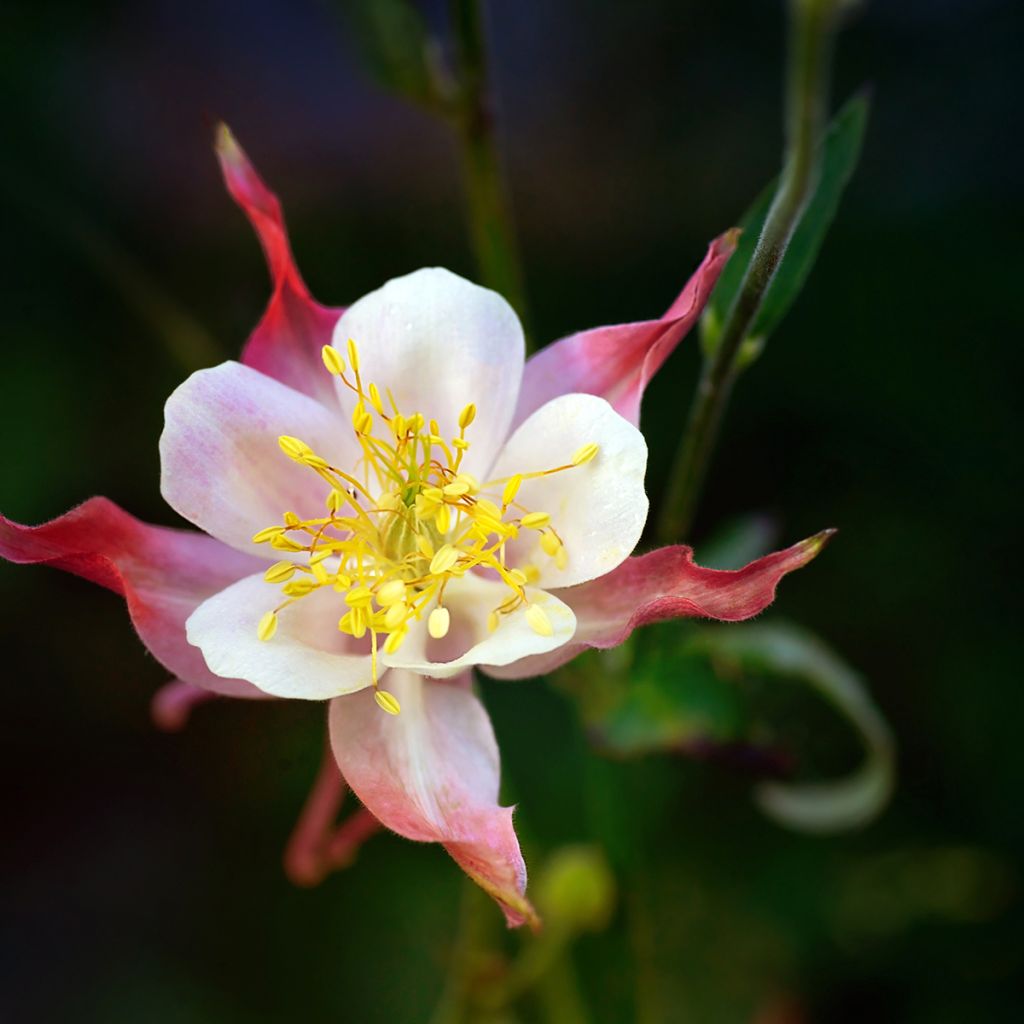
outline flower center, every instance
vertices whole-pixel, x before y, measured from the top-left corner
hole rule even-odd
[[[252,539],[295,557],[305,553],[305,561],[281,560],[265,571],[266,581],[281,586],[283,601],[262,617],[256,630],[261,641],[270,641],[276,632],[280,612],[314,592],[328,587],[339,595],[339,631],[357,639],[370,636],[371,669],[376,701],[388,713],[399,714],[398,699],[378,686],[378,651],[392,654],[400,648],[414,622],[426,616],[429,636],[441,640],[450,630],[450,614],[443,598],[449,582],[475,569],[491,570],[507,587],[507,597],[489,612],[487,626],[492,633],[510,613],[524,606],[526,621],[537,634],[551,637],[554,628],[542,606],[528,601],[525,586],[539,578],[537,566],[508,567],[505,548],[523,529],[539,531],[541,550],[561,569],[568,563],[568,552],[548,513],[527,509],[516,500],[522,481],[566,471],[590,462],[599,450],[595,443],[583,445],[567,464],[481,483],[460,468],[470,444],[465,435],[477,416],[476,404],[468,404],[458,416],[459,436],[445,439],[435,419],[428,422],[420,412],[404,416],[387,388],[388,411],[376,383],[363,384],[355,342],[348,341],[349,376],[342,354],[329,345],[322,350],[324,365],[358,397],[351,420],[362,455],[351,473],[332,465],[301,440],[287,435],[278,439],[285,456],[319,474],[326,487],[326,515],[307,519],[285,511],[282,524],[261,529]]]

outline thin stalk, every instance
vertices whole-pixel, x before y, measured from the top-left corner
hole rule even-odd
[[[783,169],[774,199],[734,303],[726,314],[717,345],[705,358],[689,418],[672,471],[661,520],[661,538],[670,542],[688,534],[728,399],[741,369],[743,343],[749,336],[769,286],[780,265],[805,208],[814,191],[820,171],[820,143],[825,127],[836,6],[835,0],[790,0],[789,37],[785,99],[785,148]]]
[[[502,294],[525,321],[526,310],[521,265],[509,199],[502,171],[489,86],[487,49],[483,28],[480,0],[450,0],[451,22],[456,46],[458,89],[459,96],[453,114],[453,121],[460,143],[466,190],[471,240],[483,283]]]

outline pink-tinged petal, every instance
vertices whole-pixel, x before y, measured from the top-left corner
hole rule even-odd
[[[245,346],[241,362],[331,406],[336,401],[333,383],[324,369],[320,355],[323,345],[330,343],[332,331],[343,309],[323,307],[311,297],[294,262],[279,200],[266,186],[226,126],[221,125],[218,132],[216,150],[229,192],[248,217],[262,244],[272,279],[273,293],[263,317]]]
[[[280,610],[277,629],[270,640],[261,640],[256,632],[263,615],[281,604],[281,590],[265,581],[262,573],[246,577],[207,599],[190,616],[185,626],[189,642],[201,649],[209,669],[217,675],[245,679],[268,694],[287,698],[322,700],[349,693],[372,684],[371,654],[351,653],[355,642],[336,628],[344,604],[331,587],[321,588]]]
[[[553,343],[535,355],[527,362],[514,423],[518,424],[547,402],[565,393],[580,392],[602,396],[624,417],[636,426],[639,422],[640,403],[647,384],[699,317],[723,268],[736,246],[738,232],[734,229],[714,240],[700,266],[661,319],[601,327],[576,333]]]
[[[165,406],[165,427],[160,439],[161,491],[166,501],[185,518],[230,546],[274,560],[281,555],[269,546],[252,544],[252,535],[266,527],[281,524],[284,511],[293,511],[307,519],[323,514],[327,486],[311,468],[295,463],[281,451],[278,440],[283,434],[299,438],[335,466],[353,467],[359,455],[352,431],[340,416],[307,396],[255,370],[234,362],[228,362],[193,374],[172,393]]]
[[[145,646],[173,674],[193,685],[231,696],[260,697],[265,695],[245,681],[218,677],[209,671],[200,652],[185,640],[185,621],[198,605],[222,588],[256,568],[259,563],[205,535],[155,526],[139,521],[106,498],[93,498],[57,519],[36,527],[23,526],[0,516],[0,556],[19,564],[46,564],[78,575],[125,596],[132,621]]]
[[[181,680],[173,680],[164,685],[154,694],[150,707],[153,723],[164,732],[177,732],[185,727],[195,707],[214,698],[215,694],[211,691]]]
[[[557,591],[557,596],[572,608],[577,617],[577,631],[571,642],[549,654],[526,658],[510,666],[496,669],[482,666],[492,676],[510,679],[526,678],[555,670],[588,647],[603,649],[619,645],[639,626],[669,619],[696,617],[730,621],[745,620],[763,611],[774,599],[777,586],[784,575],[804,566],[816,556],[835,531],[825,530],[784,550],[763,557],[738,570],[713,570],[694,565],[692,548],[684,546],[666,547],[628,560],[606,576],[579,586]]]
[[[441,842],[466,873],[500,904],[510,925],[537,924],[536,913],[525,897],[526,870],[512,823],[512,809],[499,806],[499,752],[487,713],[470,690],[468,676],[457,682],[432,682],[402,670],[391,670],[387,677],[387,687],[401,702],[401,713],[394,717],[377,707],[371,692],[364,692],[332,701],[329,720],[333,752],[348,783],[363,803],[386,827],[412,840]]]
[[[462,468],[482,478],[509,432],[522,378],[525,346],[522,328],[513,309],[503,297],[441,268],[425,268],[392,280],[354,303],[337,324],[333,344],[344,354],[349,338],[358,346],[363,381],[376,383],[382,394],[389,388],[401,413],[408,417],[420,411],[428,421],[436,419],[445,439],[458,435],[458,416],[470,402],[477,406],[477,417],[465,435],[470,443]],[[349,411],[355,402],[351,393],[339,384],[341,402]]]

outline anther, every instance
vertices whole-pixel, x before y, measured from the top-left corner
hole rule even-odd
[[[549,637],[553,635],[554,630],[550,620],[546,612],[538,604],[532,604],[526,609],[525,616],[527,622],[536,633],[542,636]]]
[[[252,536],[252,541],[257,544],[264,543],[280,536],[284,533],[284,527],[277,526],[273,526],[262,529]]]
[[[406,629],[397,629],[389,634],[383,646],[383,650],[385,654],[393,654],[397,652],[404,640],[407,634]]]
[[[444,607],[437,607],[430,614],[428,618],[428,631],[431,637],[435,639],[440,639],[446,636],[450,627],[450,614],[448,609]]]
[[[458,560],[459,554],[458,550],[453,546],[449,544],[444,544],[433,556],[430,563],[429,570],[432,575],[440,575],[450,570]]]
[[[288,457],[297,460],[301,459],[308,455],[312,455],[313,453],[309,446],[299,439],[288,435],[283,435],[278,438],[278,442],[281,449]]]
[[[322,360],[328,372],[334,375],[339,376],[343,374],[345,369],[345,364],[341,355],[332,345],[324,345],[321,351]]]
[[[555,557],[562,546],[561,541],[553,532],[547,531],[541,534],[540,543],[541,547],[544,552],[551,557]]]
[[[522,527],[530,529],[538,529],[546,526],[550,523],[551,519],[550,515],[545,512],[533,512],[525,514],[520,520]]]
[[[272,611],[267,611],[261,618],[257,627],[257,635],[259,640],[265,642],[270,640],[276,632],[278,624],[278,616]]]
[[[598,453],[599,447],[596,443],[590,442],[578,449],[572,457],[571,461],[574,466],[580,466],[592,460]]]
[[[399,715],[401,710],[399,702],[395,696],[389,692],[380,689],[376,689],[374,695],[375,700],[379,707],[389,714],[395,716]]]
[[[286,561],[279,561],[268,568],[264,574],[264,578],[266,582],[274,584],[284,582],[290,579],[296,571],[296,567],[293,563]]]
[[[405,595],[405,583],[401,580],[391,580],[380,587],[376,593],[376,599],[378,604],[382,607],[386,607],[394,605],[404,599]]]
[[[384,617],[384,625],[390,631],[394,631],[404,623],[408,615],[408,607],[403,601],[389,606]]]

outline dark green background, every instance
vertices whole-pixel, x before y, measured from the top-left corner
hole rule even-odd
[[[1018,1021],[1024,1011],[1021,864],[1024,840],[1018,556],[1022,291],[1021,8],[1013,0],[872,3],[841,38],[837,95],[871,84],[874,107],[862,164],[804,293],[736,394],[693,538],[697,544],[726,519],[752,511],[772,517],[785,544],[832,525],[842,532],[815,564],[785,581],[773,613],[814,628],[866,676],[900,743],[899,791],[883,819],[862,833],[824,840],[788,833],[756,813],[745,775],[666,756],[621,766],[588,755],[570,703],[543,683],[483,684],[531,866],[564,842],[618,834],[656,907],[652,944],[641,962],[670,1021]],[[4,237],[0,510],[21,522],[41,522],[96,492],[155,522],[175,521],[159,499],[156,445],[165,397],[192,368],[236,355],[268,292],[258,245],[222,188],[210,149],[212,117],[224,117],[284,202],[302,271],[321,301],[341,304],[416,266],[438,263],[473,276],[462,220],[457,160],[444,128],[368,84],[347,25],[325,4],[275,2],[149,3],[14,3],[1,43]],[[118,599],[70,576],[0,565],[5,704],[0,727],[5,778],[0,1016],[9,1021],[426,1021],[439,993],[456,919],[461,878],[442,850],[379,836],[351,869],[309,892],[292,888],[280,872],[280,854],[318,761],[323,710],[299,704],[215,703],[178,736],[154,731],[147,703],[166,673],[140,648]],[[536,331],[543,340],[580,327],[654,316],[667,306],[713,236],[730,226],[778,168],[781,5],[761,2],[613,4],[577,2],[490,5],[500,110]],[[584,938],[575,952],[582,984],[600,1022],[628,1022],[637,969],[622,908],[605,934]],[[689,338],[650,390],[644,411],[656,495],[695,379],[697,342]],[[816,709],[793,704],[796,757],[830,741]]]

